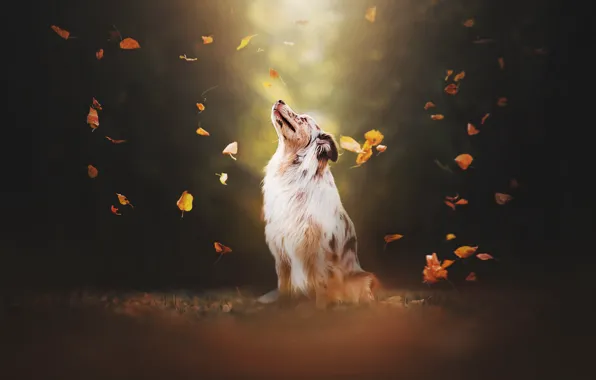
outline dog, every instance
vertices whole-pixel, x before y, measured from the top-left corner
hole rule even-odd
[[[317,307],[324,308],[331,303],[338,302],[360,303],[374,301],[375,290],[381,285],[375,275],[362,269],[357,256],[357,239],[354,225],[343,206],[328,161],[336,162],[338,158],[338,148],[333,136],[323,131],[311,116],[297,114],[281,99],[272,106],[271,120],[278,136],[278,147],[265,169],[265,176],[262,184],[263,200],[263,215],[266,242],[274,258],[278,284],[277,289],[261,297],[259,301],[265,303],[274,302],[280,297],[293,298],[304,295],[310,298],[315,297]]]

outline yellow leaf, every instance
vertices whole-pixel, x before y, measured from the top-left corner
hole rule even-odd
[[[227,185],[227,183],[226,182],[228,178],[228,174],[226,173],[220,173],[222,174],[216,173],[216,175],[220,177],[220,181],[223,185]]]
[[[236,160],[237,159],[233,156],[236,154],[237,154],[238,148],[238,143],[236,142],[232,142],[226,146],[222,152],[224,154],[225,154],[229,155],[232,159]]]
[[[140,49],[140,44],[135,40],[131,38],[124,38],[119,44],[120,48],[126,50]]]
[[[202,36],[203,45],[204,44],[209,44],[213,43],[214,39],[213,40],[213,36]]]
[[[263,82],[263,86],[267,88],[268,88],[272,87],[272,83],[268,82]]]
[[[456,235],[451,233],[446,235],[446,240],[452,240],[456,238]]]
[[[357,153],[361,153],[362,149],[360,145],[356,140],[351,137],[347,136],[341,136],[340,139],[340,147],[351,152]]]
[[[369,160],[373,153],[372,148],[368,140],[363,144],[362,148],[362,152],[357,155],[356,162],[357,166],[359,166],[363,164]]]
[[[200,126],[196,131],[197,134],[203,136],[210,136],[209,132],[208,132],[202,128]]]
[[[184,191],[179,199],[176,204],[178,208],[182,211],[182,218],[183,216],[185,211],[188,212],[192,210],[193,206],[193,201],[194,197],[187,191]]]
[[[467,258],[471,256],[477,251],[478,247],[478,246],[473,247],[471,246],[460,246],[454,251],[455,255],[463,259]]]
[[[370,146],[375,146],[380,144],[384,138],[383,134],[377,130],[374,129],[367,132],[366,132],[364,136],[367,142],[369,142]]]
[[[444,270],[445,269],[452,265],[455,261],[456,260],[444,260],[441,266]]]
[[[257,36],[257,34],[253,34],[255,35],[250,35],[246,37],[244,37],[241,41],[241,42],[237,48],[237,50],[239,50],[245,48],[249,43],[253,37]]]
[[[371,7],[366,10],[365,17],[366,20],[372,23],[374,23],[376,19],[376,6],[372,7]]]
[[[133,209],[134,207],[127,198],[127,197],[121,194],[117,193],[116,194],[117,196],[120,204],[123,205],[130,205]]]
[[[197,109],[201,112],[205,110],[205,107],[203,103],[196,103],[196,105]]]

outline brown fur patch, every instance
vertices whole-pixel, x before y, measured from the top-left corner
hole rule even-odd
[[[304,232],[303,238],[296,253],[297,258],[303,262],[304,270],[307,277],[308,284],[312,288],[317,286],[319,282],[317,267],[318,263],[317,259],[319,254],[319,249],[321,246],[322,231],[321,226],[313,221],[309,221],[307,228]]]
[[[348,252],[351,251],[355,253],[356,252],[356,248],[357,240],[355,236],[351,236],[346,242],[344,245],[342,254],[344,255]]]

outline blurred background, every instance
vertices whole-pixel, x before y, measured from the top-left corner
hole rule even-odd
[[[527,264],[540,273],[547,271],[543,258],[559,253],[563,239],[577,232],[561,220],[574,218],[579,209],[564,192],[568,160],[549,144],[560,137],[552,132],[561,120],[554,107],[568,94],[562,75],[566,61],[565,18],[559,6],[541,1],[419,0],[312,0],[235,0],[109,1],[48,1],[36,8],[31,42],[14,50],[27,54],[18,77],[24,101],[17,106],[20,140],[33,141],[33,154],[20,160],[8,157],[16,177],[33,174],[6,190],[6,227],[3,232],[1,277],[9,286],[114,286],[135,288],[249,286],[272,288],[277,284],[272,259],[265,243],[260,215],[262,170],[276,148],[276,134],[269,120],[272,102],[282,98],[298,112],[312,115],[325,131],[363,141],[366,130],[377,129],[384,133],[387,151],[354,169],[356,155],[345,151],[332,169],[345,207],[357,227],[360,263],[390,285],[421,286],[425,255],[436,252],[440,259],[454,259],[453,250],[460,245],[472,245],[500,260],[484,262],[473,258],[450,268],[450,280],[457,285],[473,270],[481,282],[511,284],[528,278]],[[443,92],[447,69],[467,73],[456,96]],[[85,121],[93,96],[102,104],[99,129],[92,131]],[[194,208],[182,217],[175,203],[185,189],[194,195]],[[139,50],[120,50],[110,30],[139,41]],[[459,170],[453,159],[462,152],[471,154],[475,160],[468,171]],[[457,193],[470,202],[453,212],[442,200]],[[214,240],[233,249],[215,265]],[[238,141],[237,162],[220,152],[232,141]],[[496,205],[494,192],[510,193],[515,199],[505,206]],[[72,37],[66,41],[49,28],[53,24],[70,31]],[[397,233],[405,237],[384,247],[383,235]],[[126,195],[135,208],[118,205],[117,192]],[[375,22],[365,19],[366,9],[375,5],[377,10]],[[242,38],[255,34],[246,48],[235,50]],[[471,137],[465,131],[469,121],[481,130]],[[92,180],[86,173],[90,163],[100,174]],[[227,186],[222,185],[215,173],[228,172]],[[269,78],[269,68],[277,70],[283,80]],[[509,99],[506,107],[496,106],[499,96]],[[113,216],[109,206],[116,205],[124,215]],[[123,144],[111,144],[105,137],[128,140]],[[210,132],[210,137],[195,134],[198,126]],[[213,44],[203,44],[201,36],[213,36]],[[443,113],[445,120],[430,120],[433,113]],[[199,115],[195,103],[204,102],[205,110]],[[94,54],[102,47],[105,56],[99,61]],[[190,62],[178,58],[184,54],[198,60]],[[515,190],[509,186],[513,178],[520,184]],[[456,234],[456,240],[445,241],[448,233]],[[428,100],[437,106],[425,111]],[[483,126],[479,120],[491,113]],[[462,25],[473,18],[473,27]]]

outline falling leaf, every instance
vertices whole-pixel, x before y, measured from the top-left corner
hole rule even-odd
[[[512,200],[513,198],[511,195],[503,193],[497,193],[499,192],[495,193],[495,199],[496,203],[500,205],[504,205]]]
[[[466,278],[466,279],[464,280],[473,282],[477,280],[476,274],[473,272],[471,272]]]
[[[298,25],[306,25],[310,22],[307,20],[298,20],[294,22]]]
[[[462,24],[466,27],[473,27],[475,23],[475,20],[472,18],[471,18],[467,20]]]
[[[444,119],[444,115],[440,114],[435,114],[430,116],[432,120],[442,120]]]
[[[426,265],[422,273],[423,275],[423,282],[429,284],[433,284],[438,282],[442,279],[447,279],[448,273],[446,269],[442,267],[440,262],[435,252],[431,255],[426,255]]]
[[[117,196],[120,204],[123,205],[130,205],[133,209],[134,207],[127,198],[127,197],[121,194],[117,193],[116,194]]]
[[[369,160],[373,153],[372,148],[368,140],[363,144],[362,148],[362,152],[358,154],[357,158],[356,159],[356,165],[359,166],[363,164]]]
[[[451,201],[446,200],[443,202],[453,210],[455,211],[456,207]]]
[[[216,252],[219,253],[223,254],[227,253],[232,252],[231,248],[228,247],[218,242],[214,242],[214,247]]]
[[[87,123],[94,131],[97,127],[98,129],[99,123],[98,114],[96,110],[92,107],[90,107],[89,112],[87,116]]]
[[[362,149],[359,143],[351,137],[347,136],[341,136],[340,139],[340,147],[351,152],[357,153],[361,153]]]
[[[236,142],[232,142],[226,146],[222,152],[224,154],[225,154],[229,155],[232,159],[236,160],[237,159],[233,156],[236,154],[237,154],[238,148],[238,143]]]
[[[295,44],[294,42],[284,41],[284,44],[290,46],[294,46]]]
[[[446,240],[448,241],[452,240],[456,238],[456,235],[451,233],[446,235]]]
[[[196,105],[197,109],[201,112],[205,110],[205,107],[203,103],[196,103]]]
[[[179,58],[183,60],[191,62],[196,61],[199,59],[197,58],[190,58],[185,55],[187,54],[182,54],[184,55],[180,55]]]
[[[500,97],[497,102],[497,105],[501,107],[505,107],[507,105],[508,99],[505,97]]]
[[[127,142],[127,140],[117,140],[110,138],[112,137],[106,136],[105,135],[106,139],[107,139],[114,144],[119,144]]]
[[[446,93],[450,95],[456,95],[458,91],[458,85],[452,83],[448,85],[447,85],[444,90],[445,92]]]
[[[482,118],[481,120],[481,124],[483,125],[490,115],[490,113],[486,113]]]
[[[185,190],[182,194],[178,201],[176,203],[177,207],[182,211],[182,218],[183,216],[185,211],[188,212],[192,210],[194,197],[189,193]]]
[[[505,69],[504,68],[504,61],[503,57],[499,57],[498,59],[498,63],[501,70]]]
[[[452,173],[453,173],[451,169],[446,165],[443,164],[436,159],[434,161],[437,165],[438,167],[447,172]]]
[[[456,204],[454,205],[466,205],[468,204],[468,200],[462,198],[460,199],[454,203]]]
[[[455,194],[457,195],[453,197],[449,196],[445,196],[445,199],[450,201],[454,202],[459,198],[459,194]]]
[[[453,82],[457,82],[465,78],[465,71],[461,71],[460,73],[456,74],[453,80],[455,81]]]
[[[228,178],[228,174],[226,173],[220,173],[222,174],[216,173],[216,175],[220,177],[220,181],[223,185],[227,185],[227,183],[226,182]]]
[[[477,251],[478,247],[479,246],[460,246],[454,251],[455,255],[462,259],[463,259],[467,258],[471,256]]]
[[[269,75],[272,79],[276,79],[279,78],[279,73],[274,69],[270,68],[269,71]]]
[[[249,43],[253,37],[257,36],[257,34],[253,34],[255,35],[250,35],[246,37],[244,37],[241,41],[241,42],[237,48],[237,50],[239,50],[245,48]]]
[[[200,126],[196,131],[197,134],[203,136],[210,136],[209,132],[208,132],[202,128]]]
[[[424,106],[424,110],[429,110],[427,109],[432,108],[436,107],[434,103],[430,101],[426,102]]]
[[[272,87],[272,83],[268,82],[263,82],[263,86],[267,88],[268,88]]]
[[[376,149],[378,152],[378,154],[385,152],[387,148],[387,146],[383,145],[378,145],[377,144]]]
[[[374,129],[367,132],[366,132],[364,136],[366,141],[369,142],[370,146],[372,147],[378,145],[383,141],[384,137],[384,135],[379,131]]]
[[[515,189],[519,187],[518,181],[515,179],[511,179],[509,183],[509,186],[513,189]]]
[[[100,103],[94,98],[92,98],[92,107],[98,110],[102,110],[102,107]]]
[[[473,124],[469,123],[467,125],[467,132],[470,136],[478,134],[480,132]]]
[[[468,154],[460,154],[454,159],[455,161],[462,170],[467,170],[468,168],[471,164],[473,160],[472,156]]]
[[[98,174],[98,170],[92,165],[88,165],[88,176],[91,178],[96,178]]]
[[[444,80],[447,81],[451,75],[452,75],[454,71],[449,69],[447,70],[446,71],[446,75]]]
[[[131,50],[138,49],[140,48],[140,44],[134,39],[130,38],[124,38],[119,44],[120,48],[126,50]]]
[[[51,25],[51,29],[56,32],[59,36],[66,40],[69,38],[70,34],[70,32],[59,27],[54,25]]]
[[[214,39],[213,40],[213,36],[202,36],[203,45],[204,44],[209,44],[213,43]]]
[[[96,53],[96,57],[99,61],[100,60],[103,58],[104,54],[104,51],[101,47]]]
[[[376,6],[375,6],[367,9],[365,13],[365,19],[372,23],[374,23],[376,19]]]
[[[400,234],[388,234],[390,235],[385,235],[384,238],[385,243],[389,243],[400,239],[404,236]]]
[[[113,205],[111,205],[111,212],[115,215],[122,215],[122,214],[118,212],[118,208],[117,208]]]
[[[448,268],[450,266],[454,263],[455,263],[455,260],[444,260],[441,266],[444,269]]]
[[[479,253],[475,256],[479,259],[484,261],[492,259],[494,259],[495,258],[491,255],[487,253]]]

